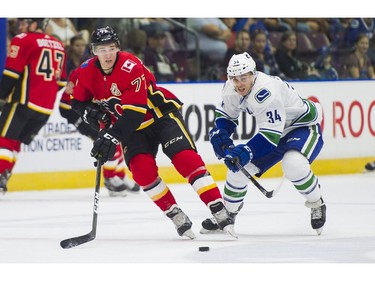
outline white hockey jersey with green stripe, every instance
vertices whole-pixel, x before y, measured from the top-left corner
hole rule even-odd
[[[255,117],[259,133],[263,134],[269,142],[277,146],[279,139],[295,128],[320,123],[322,118],[322,111],[320,105],[306,99],[301,98],[292,86],[287,82],[282,80],[278,77],[268,75],[258,71],[256,74],[254,84],[250,92],[247,96],[243,97],[236,92],[232,84],[228,79],[222,91],[222,104],[216,108],[216,119],[223,118],[230,120],[237,124],[240,113],[244,111]]]

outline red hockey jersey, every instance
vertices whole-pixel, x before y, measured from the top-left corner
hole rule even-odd
[[[65,68],[66,62],[66,55],[62,42],[51,36],[41,33],[29,32],[31,33],[23,33],[16,36],[12,39],[6,59],[6,63],[0,87],[0,98],[8,98],[13,102],[17,102],[25,105],[34,110],[48,115],[52,113],[58,90],[66,84],[66,72]]]
[[[101,70],[97,56],[92,58],[83,63],[80,67],[76,84],[73,93],[74,99],[83,102],[91,100],[102,105],[106,109],[114,116],[118,118],[122,116],[133,116],[140,113],[144,115],[143,122],[137,126],[138,130],[144,128],[153,123],[154,120],[174,110],[181,108],[182,102],[172,93],[166,89],[156,85],[155,77],[143,64],[136,56],[126,52],[119,52],[113,70],[110,74],[106,74]],[[129,122],[134,119],[129,117]]]

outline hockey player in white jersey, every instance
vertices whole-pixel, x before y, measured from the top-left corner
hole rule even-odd
[[[240,170],[236,162],[238,163],[252,174],[259,177],[281,160],[284,177],[292,182],[297,191],[306,199],[305,205],[311,209],[311,226],[320,235],[326,220],[326,210],[317,176],[312,171],[310,165],[318,155],[323,145],[320,124],[322,114],[320,105],[300,97],[293,87],[288,83],[275,76],[270,76],[256,70],[255,62],[247,52],[237,55],[233,55],[227,67],[228,78],[222,91],[222,101],[215,111],[215,126],[210,132],[210,140],[217,158],[223,159],[229,170],[228,171],[224,188],[224,197],[227,208],[233,218],[233,220],[242,207],[249,180]],[[238,124],[238,119],[242,111],[255,117],[258,132],[246,143],[235,146],[230,137]],[[214,232],[219,229],[214,219],[210,218],[202,222],[202,234]]]

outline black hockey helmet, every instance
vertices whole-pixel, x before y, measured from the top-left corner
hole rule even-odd
[[[101,28],[96,28],[93,32],[91,38],[91,43],[93,50],[95,46],[100,45],[111,43],[116,43],[116,44],[118,48],[120,47],[120,43],[119,38],[117,34],[114,30],[114,29],[108,26],[107,27]]]
[[[27,21],[30,24],[34,22],[37,22],[37,28],[42,29],[44,31],[48,23],[49,19],[41,18],[19,18],[17,19],[21,21],[23,20]]]

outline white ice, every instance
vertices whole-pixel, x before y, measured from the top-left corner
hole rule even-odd
[[[200,201],[198,196],[188,184],[170,184],[169,186],[180,206],[193,222],[193,229],[198,238],[194,240],[179,237],[172,223],[151,201],[144,193],[130,194],[126,197],[110,198],[103,187],[100,196],[97,235],[95,240],[71,249],[62,249],[59,244],[61,240],[85,234],[91,230],[94,195],[94,188],[24,192],[9,192],[0,198],[0,266],[11,270],[13,276],[19,264],[31,265],[44,264],[57,264],[59,272],[61,264],[64,268],[69,268],[68,264],[74,268],[79,264],[97,264],[96,271],[106,265],[120,263],[121,269],[130,264],[144,274],[150,270],[158,270],[160,266],[167,265],[178,268],[182,265],[193,265],[199,268],[208,268],[215,264],[214,271],[231,268],[228,279],[235,276],[234,266],[245,267],[260,264],[261,271],[270,274],[271,265],[281,265],[285,271],[294,271],[297,265],[342,265],[340,272],[354,264],[375,267],[375,173],[352,175],[328,176],[319,176],[324,199],[327,205],[327,221],[321,237],[310,227],[310,210],[304,206],[304,199],[286,180],[275,198],[268,199],[250,184],[244,207],[237,218],[235,227],[239,240],[225,234],[203,235],[199,233],[201,221],[210,216],[209,209]],[[281,179],[260,179],[259,181],[266,189],[271,189],[278,185]],[[198,252],[200,246],[210,246],[209,252]],[[355,268],[352,274],[356,279],[363,270]],[[318,274],[315,268],[308,267],[311,276]],[[179,280],[194,272],[183,273]],[[302,272],[301,280],[306,280],[306,272]],[[255,272],[252,266],[248,273]],[[218,183],[222,191],[223,182]],[[371,270],[371,280],[375,276]],[[55,281],[60,274],[55,274]]]

